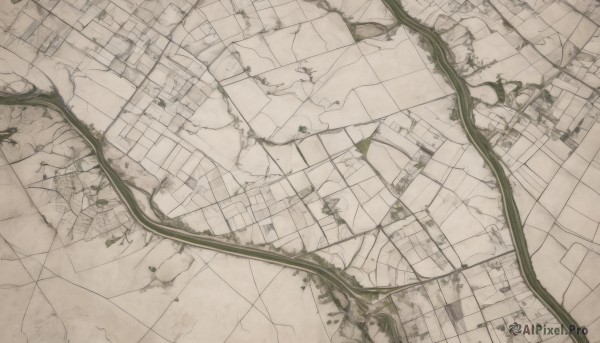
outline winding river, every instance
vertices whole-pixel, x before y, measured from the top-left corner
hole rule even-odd
[[[13,105],[45,106],[60,112],[64,117],[81,135],[90,146],[97,158],[100,167],[132,215],[143,228],[158,235],[197,247],[213,250],[237,256],[264,261],[316,274],[333,285],[356,303],[364,312],[368,312],[370,300],[385,299],[390,300],[389,295],[411,286],[364,288],[337,271],[312,260],[296,258],[282,253],[238,244],[203,235],[199,235],[154,221],[145,214],[135,199],[130,189],[113,169],[105,158],[102,149],[102,143],[69,109],[58,94],[42,94],[33,92],[28,94],[0,97],[0,104]],[[518,210],[512,194],[510,183],[498,158],[483,135],[478,131],[473,122],[471,100],[469,90],[464,81],[453,68],[448,58],[447,47],[437,33],[410,17],[396,0],[383,0],[400,23],[426,38],[434,61],[456,92],[457,106],[461,124],[469,140],[475,147],[493,173],[502,197],[504,215],[509,226],[522,276],[530,289],[535,295],[556,317],[564,326],[577,325],[575,321],[546,290],[537,280],[528,251]],[[400,337],[395,319],[386,314],[374,313],[372,317],[384,320],[395,342],[400,342]],[[584,335],[573,335],[574,340],[581,343],[589,341]]]

